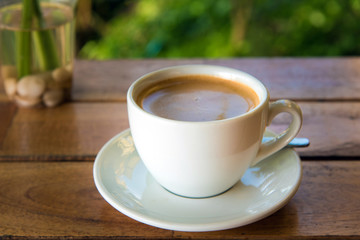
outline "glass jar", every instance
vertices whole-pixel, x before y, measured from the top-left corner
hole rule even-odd
[[[0,2],[0,62],[1,76],[7,96],[19,106],[26,107],[36,107],[41,106],[54,107],[69,99],[71,94],[75,45],[75,22],[74,11],[77,0],[50,0],[46,1],[40,0],[4,0]]]

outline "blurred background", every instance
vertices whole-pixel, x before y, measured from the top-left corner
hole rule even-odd
[[[277,0],[273,1],[263,0],[105,0],[79,0],[77,12],[77,57],[84,59],[95,59],[100,60],[122,58],[221,58],[251,56],[350,56],[360,55],[360,0]]]

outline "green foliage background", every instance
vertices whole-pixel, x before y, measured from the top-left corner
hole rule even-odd
[[[100,37],[87,42],[80,50],[80,57],[92,59],[137,58],[160,58],[203,57],[211,58],[251,56],[347,56],[360,55],[360,0],[215,0],[140,0],[136,1],[122,1],[128,8],[115,16],[104,25],[100,31]]]

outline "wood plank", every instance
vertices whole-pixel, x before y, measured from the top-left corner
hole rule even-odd
[[[290,201],[288,205],[273,215],[259,222],[241,228],[225,231],[202,233],[188,233],[176,232],[174,236],[180,238],[185,238],[190,237],[198,239],[223,239],[240,237],[246,239],[250,238],[271,239],[318,239],[322,237],[332,239],[344,239],[351,238],[356,239],[360,238],[360,232],[359,230],[360,220],[359,216],[360,212],[360,183],[358,180],[360,177],[360,161],[348,162],[328,162],[303,162],[304,169],[302,183],[295,197]]]
[[[16,108],[14,104],[10,103],[8,103],[0,102],[0,150],[8,130],[11,124],[13,118],[16,112]]]
[[[101,239],[112,236],[127,239],[141,239],[145,238],[158,239],[240,239],[254,238],[259,239],[311,239],[324,238],[335,239],[360,238],[360,232],[358,227],[360,223],[360,181],[360,161],[311,161],[303,163],[303,178],[300,188],[292,200],[281,210],[267,218],[255,223],[242,227],[224,231],[196,233],[176,232],[160,229],[143,224],[129,218],[113,209],[100,195],[95,188],[92,176],[92,162],[0,162],[0,231],[1,235],[13,238],[24,236],[35,238],[93,238]]]
[[[182,64],[197,63],[202,63],[204,60],[157,60],[122,60],[100,61],[77,60],[74,67],[74,88],[72,97],[74,101],[126,101],[126,93],[131,83],[144,74],[163,67]]]
[[[341,58],[246,58],[224,59],[178,59],[120,60],[102,61],[76,60],[74,71],[74,84],[72,97],[74,101],[125,101],[126,97],[126,92],[131,83],[143,74],[165,67],[176,65],[189,64],[210,64],[221,65],[230,67],[245,71],[255,76],[263,82],[268,88],[273,99],[288,98],[298,100],[360,100],[360,81],[358,81],[360,73],[360,57],[345,58]],[[0,76],[0,101],[8,101],[5,95],[1,78]]]
[[[269,90],[272,99],[278,99],[285,98],[297,100],[313,101],[326,100],[360,100],[360,83],[359,79],[360,71],[360,58],[252,58],[248,59],[223,60],[208,60],[204,63],[217,64],[239,69],[249,73],[260,79]]]
[[[30,163],[0,163],[0,210],[1,214],[0,223],[0,233],[11,237],[24,236],[35,238],[44,237],[61,237],[96,236],[111,236],[152,237],[171,237],[171,232],[144,225],[140,227],[138,223],[119,213],[103,200],[95,187],[92,176],[92,163],[69,162],[65,163],[49,163],[34,162]]]
[[[322,102],[316,103],[298,102],[303,112],[303,125],[298,137],[306,137],[310,139],[310,146],[306,148],[298,148],[297,151],[302,157],[353,157],[360,156],[360,102],[330,102]],[[282,114],[277,118],[275,119],[274,124],[271,128],[277,132],[286,128],[287,124],[290,120],[286,114]]]
[[[260,79],[268,88],[273,99],[286,98],[301,100],[337,100],[339,99],[350,100],[360,99],[360,81],[358,81],[360,73],[360,57],[342,58],[246,58],[224,59],[177,59],[125,60],[100,61],[78,60],[75,63],[74,74],[74,85],[72,97],[74,101],[125,101],[126,97],[126,92],[131,83],[144,74],[161,68],[175,65],[190,64],[212,64],[225,66],[235,68],[249,73]],[[2,82],[0,79],[0,101],[7,101],[4,91]]]
[[[56,108],[47,109],[43,108],[33,109],[20,108],[14,118],[2,147],[0,150],[0,155],[2,159],[23,159],[25,155],[27,160],[51,160],[78,159],[93,159],[93,157],[100,149],[102,145],[112,137],[128,127],[126,104],[122,103],[111,103],[107,104],[95,103],[80,103],[74,104],[68,103]]]
[[[0,160],[48,160],[92,160],[103,145],[113,136],[129,127],[125,103],[68,103],[57,108],[49,109],[18,109],[11,126],[7,131],[6,137],[0,150]],[[353,157],[360,156],[360,102],[347,103],[333,102],[313,103],[301,102],[300,105],[303,111],[304,124],[298,136],[309,138],[311,143],[310,147],[297,150],[302,157]],[[279,132],[285,128],[290,120],[286,114],[280,114],[269,129]]]
[[[113,136],[129,127],[128,123],[126,103],[69,103],[53,109],[18,109],[10,128],[7,129],[7,134],[0,149],[0,160],[44,160],[48,161],[55,160],[92,160],[103,145]],[[309,138],[311,143],[310,147],[297,150],[302,157],[355,157],[360,156],[360,102],[324,102],[316,103],[300,102],[304,120],[303,126],[298,136]],[[282,114],[274,120],[274,124],[270,128],[278,133],[285,128],[290,120],[286,114]]]
[[[349,100],[360,99],[360,83],[359,79],[360,71],[360,58],[248,58],[226,59],[183,59],[179,60],[169,59],[133,60],[94,61],[80,60],[76,61],[75,70],[75,77],[73,93],[73,100],[78,101],[124,101],[126,98],[126,92],[131,83],[144,74],[161,68],[175,65],[190,64],[210,64],[221,65],[230,67],[245,71],[255,76],[263,82],[268,88],[273,99],[288,98],[298,100]]]

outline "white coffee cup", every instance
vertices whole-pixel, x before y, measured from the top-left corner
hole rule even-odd
[[[231,188],[239,180],[248,168],[265,159],[270,155],[282,149],[298,134],[302,124],[302,114],[298,105],[290,100],[279,100],[269,104],[269,93],[263,84],[252,76],[241,71],[225,67],[208,65],[185,65],[166,68],[145,75],[136,80],[130,87],[127,94],[127,101],[129,121],[134,143],[140,157],[149,171],[159,184],[169,191],[182,196],[196,198],[208,197],[220,194]],[[242,115],[226,119],[202,122],[194,122],[173,120],[160,117],[147,112],[140,107],[135,100],[140,92],[157,82],[175,77],[196,74],[214,76],[242,83],[254,90],[259,98],[259,103],[256,107]],[[269,142],[261,143],[265,129],[276,115],[283,112],[291,113],[292,120],[287,129]]]

